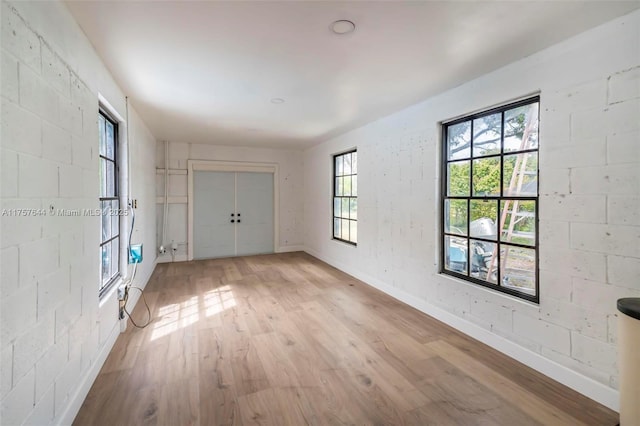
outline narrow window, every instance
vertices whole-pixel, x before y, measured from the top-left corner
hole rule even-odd
[[[100,298],[104,295],[120,275],[119,263],[120,245],[120,214],[118,178],[119,171],[118,156],[117,123],[101,110],[98,117],[99,131],[100,190],[101,228],[100,252],[101,258],[101,277],[99,289]]]
[[[535,97],[443,124],[442,211],[441,272],[538,303],[538,132],[539,98]]]
[[[334,169],[333,178],[333,238],[337,240],[357,245],[357,150],[347,152],[333,156],[333,165]]]

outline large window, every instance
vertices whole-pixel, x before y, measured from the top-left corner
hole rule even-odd
[[[120,243],[120,209],[118,177],[119,172],[118,155],[117,123],[106,114],[100,111],[98,119],[99,129],[100,185],[101,228],[101,240],[100,244],[101,262],[101,278],[99,291],[100,297],[107,291],[120,275],[119,265]]]
[[[342,154],[334,155],[333,192],[333,238],[342,241],[353,244],[357,244],[357,151],[353,150]]]
[[[535,97],[443,124],[443,160],[441,272],[536,302],[538,301],[538,132],[539,98]]]

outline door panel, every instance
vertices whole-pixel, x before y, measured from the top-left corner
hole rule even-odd
[[[223,172],[195,171],[194,175],[193,192],[194,202],[193,221],[194,259],[198,259],[233,256],[236,254],[235,235],[235,223],[231,223],[231,213],[235,213],[235,173]]]
[[[237,172],[236,210],[240,215],[241,222],[237,226],[237,255],[273,253],[274,249],[274,224],[273,197],[274,192],[273,183],[273,173],[261,173]]]

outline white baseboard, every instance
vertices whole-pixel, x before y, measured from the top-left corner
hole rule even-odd
[[[163,254],[165,255],[158,256],[156,260],[158,264],[159,263],[165,263],[178,262],[187,261],[188,259],[187,255],[185,254],[176,255],[172,258],[170,254]]]
[[[284,253],[291,252],[304,251],[305,247],[302,245],[290,245],[288,246],[280,246],[276,252],[277,253]]]
[[[397,288],[391,286],[375,278],[340,261],[325,256],[309,248],[305,248],[306,252],[319,259],[345,272],[400,301],[409,305],[432,317],[503,353],[537,371],[615,411],[619,411],[619,392],[543,356],[465,320],[453,314]]]
[[[102,348],[100,350],[95,360],[90,367],[85,376],[81,381],[74,394],[70,397],[70,401],[60,417],[57,418],[58,425],[71,425],[79,411],[87,395],[113,347],[121,331],[119,322],[114,326]],[[153,262],[153,266],[144,278],[144,284],[141,288],[145,288],[158,262],[158,258]],[[139,299],[139,291],[137,297],[134,297],[131,309],[134,307]]]
[[[169,254],[165,254],[157,257],[157,263],[164,263],[179,262],[188,261],[187,255],[176,255],[173,260]],[[283,253],[300,251],[304,251],[304,246],[300,245],[291,245],[289,246],[282,246],[277,249],[274,253]],[[232,255],[228,257],[233,257]]]

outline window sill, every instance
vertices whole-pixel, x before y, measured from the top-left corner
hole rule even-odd
[[[334,238],[331,238],[331,241],[344,245],[354,248],[357,248],[357,243],[354,243],[338,239]]]
[[[499,297],[503,297],[509,300],[514,302],[518,302],[524,305],[538,309],[540,307],[540,303],[536,302],[523,298],[485,286],[451,275],[442,272],[438,272],[438,276],[445,279],[461,284],[468,286],[476,290]]]

